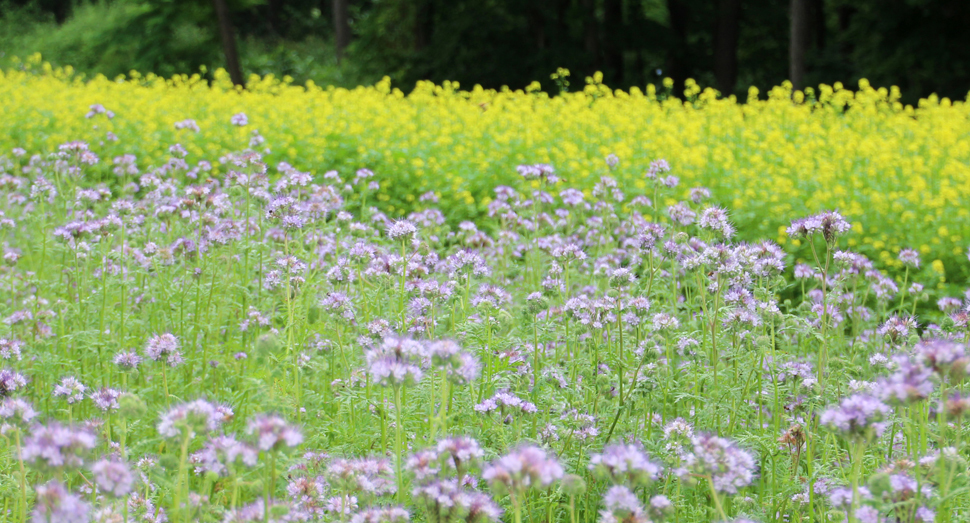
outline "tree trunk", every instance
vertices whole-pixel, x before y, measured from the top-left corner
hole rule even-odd
[[[344,55],[346,49],[350,42],[351,33],[350,32],[348,5],[350,0],[332,0],[332,10],[334,27],[335,43],[335,53],[338,64],[340,63]]]
[[[684,0],[667,0],[667,4],[671,31],[674,39],[669,44],[665,75],[674,80],[674,93],[682,93],[685,80],[690,76],[692,67],[690,61],[690,56],[687,39],[687,28],[690,15],[689,8]]]
[[[414,45],[416,51],[421,51],[427,48],[431,44],[434,28],[435,7],[434,0],[423,0],[418,3],[414,31]]]
[[[736,86],[737,76],[737,51],[739,35],[739,27],[741,7],[741,0],[717,0],[717,17],[714,35],[714,72],[717,88],[724,97],[732,94]]]
[[[244,82],[241,68],[239,62],[234,33],[225,0],[213,0],[213,4],[217,16],[221,39],[226,62],[226,66],[233,84],[239,86],[243,86]]]
[[[624,34],[622,4],[621,0],[604,0],[603,39],[603,63],[607,77],[618,83],[624,81],[624,49],[622,43]]]
[[[789,75],[794,89],[802,89],[804,85],[804,78],[806,70],[805,61],[805,54],[809,43],[810,23],[809,0],[791,0],[790,5],[790,66]]]
[[[601,70],[600,50],[597,26],[596,10],[595,0],[582,0],[583,14],[584,40],[585,51],[594,70]]]

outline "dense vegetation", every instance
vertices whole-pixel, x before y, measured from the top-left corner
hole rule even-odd
[[[583,91],[552,98],[536,90],[470,91],[424,83],[407,96],[385,81],[372,88],[322,89],[259,79],[240,91],[218,72],[213,85],[196,78],[79,81],[68,72],[32,62],[0,76],[0,231],[2,235],[0,373],[0,514],[7,521],[98,521],[605,522],[695,521],[942,522],[970,520],[966,436],[970,301],[957,286],[966,284],[967,105],[934,98],[904,107],[894,91],[824,87],[806,94],[782,87],[739,105],[690,85],[686,102],[656,91],[611,91],[594,76]]]

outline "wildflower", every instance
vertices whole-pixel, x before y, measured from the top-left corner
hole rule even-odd
[[[248,125],[248,116],[244,113],[237,113],[232,116],[230,121],[232,125],[236,126],[240,126],[240,127]]]
[[[391,240],[403,239],[407,239],[414,236],[417,232],[417,229],[414,224],[406,220],[398,220],[389,225],[387,229],[387,235]]]
[[[410,521],[410,513],[402,507],[392,506],[394,507],[374,507],[366,509],[353,515],[350,520],[350,523],[404,523]]]
[[[917,343],[914,348],[914,352],[918,361],[925,365],[941,376],[961,380],[970,373],[970,357],[966,352],[966,348],[964,344],[942,339],[931,339]]]
[[[91,465],[91,470],[94,476],[95,482],[101,490],[116,497],[120,497],[124,496],[130,492],[134,482],[134,478],[126,464],[124,462],[103,459]]]
[[[325,476],[328,482],[338,491],[345,493],[361,493],[375,496],[379,496],[396,492],[396,485],[393,468],[388,460],[384,459],[360,458],[351,460],[345,459],[337,459],[330,463],[325,470]]]
[[[899,259],[905,266],[917,269],[920,267],[920,257],[919,252],[913,249],[906,248],[908,249],[902,249],[899,254]]]
[[[711,230],[717,233],[724,238],[730,238],[734,236],[735,230],[729,221],[728,216],[726,211],[719,207],[713,206],[705,209],[702,213],[698,223],[701,228]]]
[[[212,432],[218,429],[225,419],[225,412],[216,405],[204,400],[200,399],[176,406],[161,416],[157,429],[159,434],[166,438],[173,438],[183,435],[191,439],[198,433]]]
[[[116,366],[118,366],[121,371],[131,371],[136,370],[141,361],[141,357],[134,351],[125,351],[117,354],[113,360]]]
[[[250,467],[255,466],[258,458],[257,450],[244,443],[240,442],[230,435],[219,435],[208,440],[202,448],[190,456],[189,462],[196,465],[196,473],[210,472],[225,476],[232,465],[238,462]]]
[[[27,381],[24,376],[16,372],[3,368],[5,369],[0,369],[0,399],[10,395],[26,385]]]
[[[843,234],[851,229],[851,225],[837,212],[833,211],[827,211],[822,213],[799,219],[793,220],[787,230],[787,234],[793,238],[803,238],[817,234],[821,234],[827,243],[832,244],[838,236]]]
[[[449,381],[459,386],[466,385],[477,379],[480,373],[481,366],[476,357],[470,353],[461,350],[457,343],[449,340],[443,340],[432,343],[427,347],[432,359],[432,364],[439,368],[444,370]]]
[[[0,338],[0,358],[7,360],[10,359],[21,360],[21,350],[23,346],[23,342],[10,338]]]
[[[644,516],[644,510],[638,498],[628,487],[620,485],[614,485],[603,495],[603,503],[607,509],[600,512],[601,516],[600,522],[613,521],[648,521]]]
[[[38,414],[31,404],[27,401],[19,398],[5,398],[0,403],[0,430],[0,434],[5,434],[13,429],[22,430],[28,426],[29,424]]]
[[[96,436],[89,430],[83,427],[61,425],[57,422],[52,422],[47,425],[35,425],[26,439],[22,451],[24,461],[34,464],[42,468],[60,469],[66,467],[74,468],[82,466],[84,457],[96,444]]]
[[[698,475],[708,477],[711,481],[714,489],[719,492],[729,494],[736,494],[739,489],[751,484],[756,476],[756,463],[753,456],[729,440],[710,434],[700,434],[691,439],[693,450],[684,456],[684,465],[692,472]]]
[[[381,344],[366,353],[368,369],[374,380],[384,386],[397,386],[416,383],[424,376],[419,364],[426,356],[426,350],[423,344],[412,339],[394,336],[387,336]]]
[[[61,381],[54,389],[53,394],[56,397],[64,397],[69,405],[82,401],[84,398],[84,391],[88,388],[74,377],[64,377]]]
[[[905,356],[899,356],[893,359],[898,369],[888,377],[879,379],[877,387],[881,400],[894,404],[904,404],[911,403],[928,398],[935,388],[931,380],[932,370],[925,367],[918,361],[913,361]]]
[[[488,482],[493,489],[499,492],[506,492],[523,493],[533,487],[543,489],[548,487],[557,480],[562,478],[564,471],[555,458],[548,456],[544,450],[533,446],[524,446],[494,461],[482,472],[482,479]]]
[[[90,397],[95,404],[101,411],[106,412],[110,410],[117,410],[119,407],[118,399],[121,395],[121,392],[107,387],[103,387],[93,393],[92,393]]]
[[[857,393],[842,400],[839,405],[830,407],[821,413],[820,420],[821,424],[826,426],[851,438],[861,438],[868,439],[873,435],[880,436],[885,428],[884,424],[879,423],[891,410],[888,406],[876,398],[867,394]]]
[[[598,476],[607,478],[614,483],[621,483],[635,487],[647,485],[652,481],[656,480],[663,468],[651,462],[643,450],[633,444],[614,444],[604,448],[602,454],[593,454],[590,459],[589,468]]]
[[[43,485],[38,485],[35,489],[36,499],[31,521],[39,523],[88,523],[90,507],[80,496],[70,493],[60,482],[51,481]]]
[[[158,361],[163,357],[167,357],[167,361],[170,366],[177,366],[182,360],[181,352],[179,351],[180,345],[178,338],[168,332],[163,334],[154,336],[148,340],[144,349],[145,355],[154,361]]]
[[[303,437],[300,431],[286,423],[281,417],[273,415],[258,415],[249,422],[248,431],[249,435],[255,435],[257,439],[257,448],[263,451],[280,450],[283,446],[294,447],[302,443]]]

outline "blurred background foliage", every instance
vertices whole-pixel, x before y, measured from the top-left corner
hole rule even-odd
[[[580,78],[602,70],[604,83],[618,89],[658,82],[670,76],[680,88],[688,77],[727,94],[742,95],[751,84],[763,90],[792,78],[796,87],[840,81],[853,86],[862,77],[877,85],[899,85],[906,103],[933,94],[963,100],[970,87],[970,3],[965,0],[0,0],[0,65],[9,66],[14,58],[38,52],[55,65],[72,65],[79,73],[115,76],[134,70],[168,76],[228,66],[215,5],[225,5],[238,52],[241,74],[291,76],[297,84],[310,80],[320,85],[349,86],[374,83],[386,74],[407,92],[418,79],[457,81],[463,86],[522,88],[539,79],[546,91],[557,90],[548,74],[563,66]]]

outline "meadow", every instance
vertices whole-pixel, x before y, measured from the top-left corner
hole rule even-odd
[[[945,522],[970,520],[966,433],[970,296],[955,288],[966,273],[967,107],[931,99],[914,109],[896,104],[892,92],[820,88],[815,101],[778,87],[766,100],[738,104],[697,90],[684,102],[658,93],[612,92],[591,79],[584,91],[551,97],[535,90],[492,92],[423,84],[407,96],[385,84],[352,90],[306,88],[261,78],[243,92],[191,78],[82,79],[36,64],[0,76],[0,197],[2,337],[0,341],[0,516],[4,521],[99,522],[267,521],[417,522]]]

